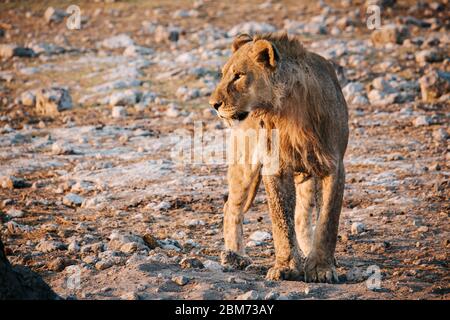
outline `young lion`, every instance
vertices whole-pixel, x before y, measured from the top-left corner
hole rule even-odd
[[[338,282],[334,256],[345,181],[343,158],[348,144],[348,117],[347,106],[332,64],[322,57],[306,50],[298,39],[284,34],[269,34],[255,36],[239,35],[232,44],[233,55],[223,68],[223,76],[210,100],[210,104],[217,110],[219,117],[230,123],[235,123],[231,130],[254,128],[275,129],[279,134],[279,165],[277,171],[261,175],[262,164],[230,163],[228,171],[229,194],[224,209],[224,238],[226,251],[222,253],[222,264],[243,268],[251,262],[244,256],[242,216],[250,207],[262,177],[267,194],[272,226],[276,260],[274,266],[267,272],[267,278],[271,280],[304,278],[307,282]],[[300,249],[306,258],[302,264]],[[256,146],[245,145],[251,151]]]

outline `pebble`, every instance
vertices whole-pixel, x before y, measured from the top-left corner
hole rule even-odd
[[[58,250],[64,250],[66,249],[66,245],[63,243],[58,241],[50,240],[42,240],[37,244],[36,249],[39,251],[46,253]]]
[[[429,227],[425,226],[420,226],[417,230],[418,232],[423,233],[427,232],[429,231]]]
[[[354,235],[360,234],[365,231],[365,225],[363,223],[357,222],[353,222],[351,226],[351,234]]]
[[[95,263],[95,268],[98,270],[104,270],[109,268],[113,266],[114,265],[114,261],[111,259],[103,259]]]
[[[150,234],[149,235],[148,233],[143,236],[143,239],[148,248],[153,249],[154,249],[160,246],[159,245],[157,238],[156,238]]]
[[[205,268],[205,267],[201,260],[200,260],[196,258],[184,258],[179,262],[180,266],[184,269],[201,269]]]
[[[80,251],[80,247],[77,241],[73,240],[75,241],[70,242],[70,244],[68,246],[68,252],[71,253],[76,253]]]
[[[413,125],[416,127],[425,126],[429,126],[432,122],[431,118],[428,116],[422,115],[424,116],[419,116],[414,119],[413,121]]]
[[[259,294],[256,290],[252,290],[238,296],[236,299],[237,300],[259,300],[260,298]]]
[[[134,242],[128,242],[130,243],[126,243],[121,246],[120,251],[125,253],[130,254],[134,252],[138,249],[138,243]]]
[[[274,291],[271,291],[265,295],[264,300],[277,300],[279,298],[280,294],[278,292]]]
[[[2,188],[7,189],[15,189],[26,188],[32,185],[25,180],[26,179],[19,178],[12,176],[2,176],[4,177],[0,177],[0,184]]]
[[[12,234],[16,234],[27,233],[33,231],[33,227],[27,225],[23,225],[18,223],[14,221],[10,221],[5,224],[5,225],[10,233]]]
[[[121,34],[107,38],[100,42],[100,46],[104,47],[105,48],[112,49],[125,48],[134,45],[134,42],[131,37],[126,34]]]
[[[270,240],[272,239],[272,235],[268,232],[262,231],[255,231],[250,235],[249,239],[254,241],[259,242]]]
[[[70,207],[80,207],[85,199],[82,197],[78,195],[73,193],[70,193],[63,197],[63,204]]]
[[[67,265],[69,261],[65,258],[61,257],[58,257],[52,260],[47,264],[47,268],[52,271],[59,272],[64,270]]]
[[[183,275],[179,276],[173,276],[171,280],[177,284],[181,286],[183,286],[189,283],[190,279],[187,277]]]
[[[5,213],[9,214],[7,215],[13,218],[20,218],[24,216],[24,212],[21,210],[16,209],[12,208],[10,209]]]
[[[44,14],[44,18],[47,23],[58,23],[62,22],[65,17],[69,15],[67,12],[61,9],[56,9],[52,7],[48,7],[45,12]]]
[[[121,106],[114,106],[112,110],[112,117],[116,119],[118,119],[125,118],[127,114],[126,109],[125,107]]]
[[[36,96],[36,111],[41,114],[49,116],[53,116],[58,115],[61,111],[72,109],[73,105],[71,96],[68,90],[64,88],[58,87],[50,87],[52,88],[38,90]]]
[[[223,271],[223,268],[218,262],[210,260],[207,260],[203,262],[205,268],[211,271],[215,271],[217,272],[219,271]]]

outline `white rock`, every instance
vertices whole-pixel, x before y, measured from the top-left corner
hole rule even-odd
[[[362,233],[365,229],[365,225],[363,223],[357,222],[353,222],[351,226],[351,232],[354,236],[355,235]]]
[[[181,251],[181,246],[178,241],[170,239],[165,239],[163,240],[158,240],[158,245],[159,243],[160,247],[166,250],[170,250]]]
[[[261,231],[256,231],[252,233],[249,238],[250,239],[254,241],[264,241],[271,240],[272,238],[271,234],[269,232]]]
[[[127,253],[129,254],[135,252],[138,248],[138,243],[134,242],[130,242],[123,244],[120,249],[121,252]]]
[[[30,91],[26,91],[22,93],[20,97],[20,101],[22,105],[30,107],[34,107],[36,102],[36,97],[34,93]]]
[[[165,113],[167,117],[174,118],[179,117],[181,114],[177,107],[171,106],[169,106]]]
[[[61,111],[68,110],[72,108],[72,99],[67,89],[58,87],[53,87],[49,89],[42,89],[37,92],[36,99],[36,108],[37,112],[46,115],[58,115]]]
[[[66,249],[66,246],[61,242],[50,240],[42,240],[37,244],[36,249],[39,251],[46,253],[62,249]]]
[[[80,247],[77,241],[73,240],[68,246],[68,251],[71,253],[76,253],[80,251]]]
[[[109,49],[125,48],[134,45],[134,41],[131,38],[131,37],[125,34],[120,34],[103,40],[100,44],[102,46]]]
[[[230,37],[234,37],[240,34],[245,33],[251,35],[265,33],[274,32],[276,31],[276,27],[267,23],[263,23],[252,21],[248,22],[246,22],[238,24],[228,31],[228,36]]]
[[[126,48],[123,53],[124,56],[131,57],[135,57],[143,55],[149,55],[154,53],[154,50],[150,48],[134,45],[133,45],[126,47]]]
[[[277,300],[280,295],[278,292],[274,291],[271,291],[265,295],[264,300]]]
[[[84,200],[84,198],[78,195],[73,193],[68,193],[63,199],[63,204],[67,206],[75,207],[77,206],[81,206]]]
[[[187,221],[184,223],[188,226],[204,226],[206,224],[205,221],[198,219],[192,219]]]
[[[397,91],[390,85],[388,81],[387,81],[382,77],[376,77],[372,82],[372,84],[373,88],[378,90],[386,94],[389,93],[393,93]]]
[[[5,213],[9,214],[7,215],[13,218],[19,218],[24,216],[24,212],[21,210],[16,209],[12,208],[10,209]]]
[[[34,228],[30,226],[20,224],[14,221],[10,221],[5,224],[5,225],[10,233],[12,234],[16,234],[27,233],[33,231]]]
[[[52,144],[52,148],[51,150],[53,155],[64,155],[71,154],[73,153],[73,149],[68,145],[63,142],[59,141],[61,142],[55,142]]]
[[[236,300],[259,300],[260,298],[259,293],[257,291],[253,290],[251,290],[237,297]]]
[[[141,95],[140,91],[129,89],[131,90],[127,90],[113,93],[109,98],[109,104],[112,106],[118,106],[116,105],[124,106],[133,105],[137,103],[139,98]]]
[[[112,117],[118,119],[126,117],[127,114],[126,109],[125,107],[121,106],[114,106],[112,110]]]
[[[171,204],[170,203],[166,201],[162,201],[161,203],[155,204],[151,203],[147,205],[148,208],[159,211],[163,211],[167,210],[171,208]]]
[[[187,284],[190,280],[188,277],[182,275],[180,276],[173,276],[171,280],[177,284],[181,286],[183,286]]]
[[[426,126],[430,125],[432,122],[431,118],[428,116],[422,115],[417,117],[413,120],[413,124],[415,127]]]
[[[204,267],[209,270],[212,271],[222,271],[223,269],[221,265],[218,262],[210,260],[207,260],[203,262]]]
[[[364,86],[362,83],[358,82],[349,82],[342,90],[343,93],[345,98],[347,101],[351,101],[355,96],[362,95],[364,96],[365,95],[365,91]]]
[[[45,12],[44,14],[44,18],[47,23],[58,23],[62,21],[65,17],[69,15],[66,11],[60,9],[56,9],[52,7],[48,7]]]

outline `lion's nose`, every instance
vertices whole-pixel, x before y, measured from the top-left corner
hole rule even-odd
[[[216,101],[212,100],[214,101],[209,101],[209,104],[216,110],[218,110],[223,104],[223,102],[221,101]]]

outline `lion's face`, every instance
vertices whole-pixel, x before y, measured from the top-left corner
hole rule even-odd
[[[258,40],[253,42],[251,37],[247,35],[241,35],[236,38],[233,43],[233,54],[222,70],[222,77],[216,89],[211,96],[209,104],[217,110],[219,117],[228,120],[244,120],[252,110],[267,104],[272,98],[272,86],[270,80],[270,75],[275,70],[277,62],[279,58],[278,53],[272,43],[266,40]]]

